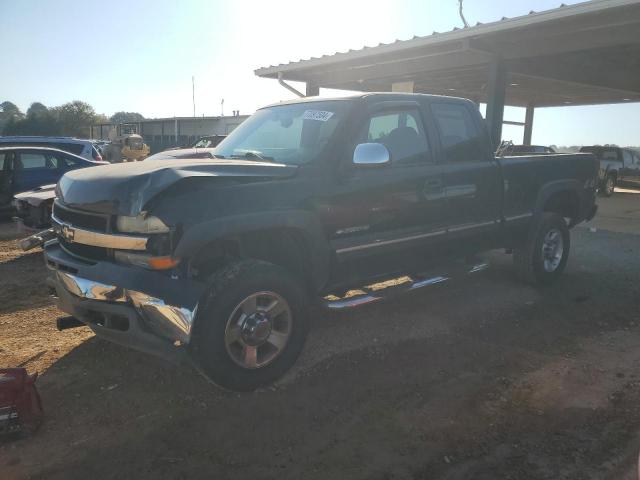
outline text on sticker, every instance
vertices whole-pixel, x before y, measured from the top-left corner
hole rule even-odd
[[[323,111],[313,110],[306,110],[304,113],[302,118],[305,120],[313,120],[325,122],[329,120],[333,116],[334,112]]]

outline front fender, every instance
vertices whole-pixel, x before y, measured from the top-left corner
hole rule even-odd
[[[260,212],[220,218],[204,222],[187,229],[178,242],[174,255],[180,258],[191,258],[198,254],[205,246],[213,241],[227,237],[268,229],[288,228],[297,230],[301,233],[307,242],[311,256],[310,261],[313,271],[311,272],[315,288],[320,289],[325,285],[329,277],[330,253],[330,247],[318,218],[309,212],[302,210],[287,210],[285,211]]]

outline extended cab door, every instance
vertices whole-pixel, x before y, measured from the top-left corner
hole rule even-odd
[[[500,168],[491,151],[489,138],[481,122],[481,117],[472,103],[443,100],[431,101],[430,108],[439,136],[439,162],[446,167],[443,173],[444,191],[446,198],[446,221],[449,238],[461,238],[495,232],[499,224],[503,188]]]
[[[444,202],[443,181],[440,167],[435,164],[431,141],[424,123],[422,106],[416,101],[382,101],[368,107],[361,121],[354,140],[346,153],[343,168],[331,199],[331,215],[326,217],[330,238],[340,260],[404,249],[421,245],[445,235],[442,227]],[[390,163],[382,165],[353,165],[352,160],[355,147],[364,143],[382,143],[390,152]]]

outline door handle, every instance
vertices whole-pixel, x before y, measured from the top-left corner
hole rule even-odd
[[[443,182],[440,180],[429,180],[425,182],[424,187],[424,191],[427,192],[439,191],[442,190],[443,186]]]
[[[436,200],[444,198],[444,185],[442,180],[438,179],[427,180],[423,185],[422,190],[422,195],[424,200]]]

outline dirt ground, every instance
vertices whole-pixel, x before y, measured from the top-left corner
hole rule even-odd
[[[609,199],[600,199],[600,214],[592,224],[575,229],[568,272],[554,288],[536,289],[515,282],[510,267],[510,257],[499,252],[491,253],[492,268],[476,276],[348,313],[315,312],[312,332],[297,366],[277,386],[247,395],[221,392],[191,370],[98,340],[86,327],[57,333],[53,321],[62,314],[50,303],[43,280],[45,271],[40,252],[22,254],[11,236],[12,225],[0,226],[0,366],[23,366],[41,375],[38,381],[47,420],[34,436],[0,445],[0,478],[7,479],[163,478],[424,479],[633,479],[640,437],[640,194],[618,193]]]

